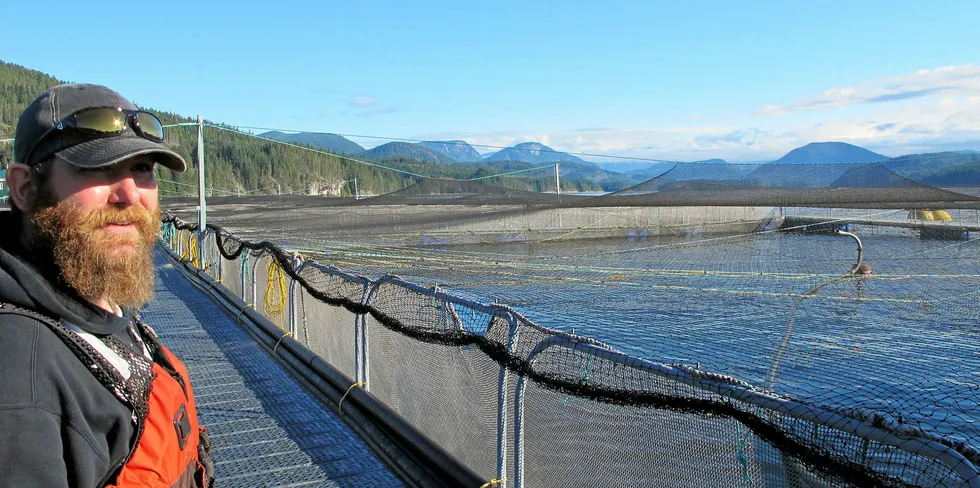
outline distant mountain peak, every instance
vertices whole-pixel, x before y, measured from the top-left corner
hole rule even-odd
[[[833,163],[859,163],[887,161],[889,158],[885,156],[852,144],[841,142],[813,142],[801,147],[794,149],[781,158],[772,162],[776,164],[810,164]]]
[[[501,150],[493,154],[486,158],[487,161],[517,161],[535,163],[569,162],[588,163],[582,159],[564,152],[557,151],[541,143],[535,142],[525,142]]]
[[[358,154],[364,151],[364,148],[340,135],[329,133],[303,132],[293,134],[289,134],[278,131],[270,131],[258,135],[258,136],[279,141],[299,144],[303,144],[339,153],[354,154]]]
[[[399,142],[390,142],[365,151],[362,155],[376,159],[399,158],[413,159],[425,162],[441,164],[453,164],[455,161],[443,153],[415,143]]]
[[[449,141],[423,141],[416,144],[418,145],[437,152],[441,153],[458,162],[479,162],[483,159],[477,151],[465,141],[459,140],[453,140]]]

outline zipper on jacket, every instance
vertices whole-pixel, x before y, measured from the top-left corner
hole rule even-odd
[[[135,408],[132,408],[132,418],[136,428],[136,434],[132,445],[127,454],[119,461],[110,466],[105,476],[96,486],[100,488],[105,486],[120,473],[122,468],[133,456],[141,438],[145,426],[138,416],[135,412]]]

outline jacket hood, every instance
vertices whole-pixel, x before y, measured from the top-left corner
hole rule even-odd
[[[17,237],[19,233],[11,230],[19,228],[19,223],[14,221],[10,212],[2,211],[0,215],[0,234],[5,235],[0,240],[0,302],[35,311],[44,315],[65,320],[93,334],[112,334],[123,330],[130,322],[132,313],[124,309],[122,318],[108,312],[82,298],[72,289],[61,281],[56,269],[44,269],[49,267],[41,266],[33,254],[18,243]]]

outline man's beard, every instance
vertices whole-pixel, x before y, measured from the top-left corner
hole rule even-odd
[[[150,210],[139,204],[123,209],[108,206],[87,211],[79,210],[69,198],[56,203],[46,205],[31,213],[35,228],[34,251],[40,258],[52,258],[63,280],[81,296],[91,301],[103,301],[112,306],[140,308],[152,299],[154,284],[154,273],[152,250],[159,229],[160,211],[158,207]],[[116,233],[103,228],[114,223],[131,223],[138,232]]]

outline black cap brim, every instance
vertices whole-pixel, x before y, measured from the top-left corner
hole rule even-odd
[[[111,165],[132,157],[147,154],[157,155],[156,162],[174,171],[183,172],[186,168],[186,162],[180,155],[160,144],[137,136],[116,136],[96,139],[77,144],[58,152],[56,154],[74,166],[95,168]]]

